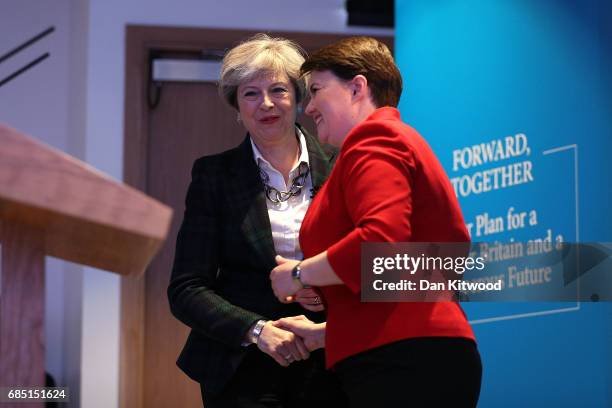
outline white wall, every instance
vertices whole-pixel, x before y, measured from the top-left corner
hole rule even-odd
[[[391,34],[391,30],[347,28],[343,0],[318,0],[304,1],[270,0],[258,3],[251,0],[218,1],[208,0],[38,0],[21,0],[0,8],[0,54],[19,38],[39,25],[56,24],[58,28],[49,41],[55,41],[56,57],[28,83],[0,88],[0,120],[8,122],[63,150],[82,158],[94,166],[118,179],[122,179],[123,147],[124,53],[125,25],[141,24],[219,28],[245,28],[265,31],[270,30]],[[47,335],[48,365],[64,385],[69,385],[73,394],[73,406],[110,408],[118,405],[119,343],[119,280],[115,275],[58,261],[50,261],[47,283]]]
[[[10,7],[3,3],[0,7],[0,54],[4,54],[49,27],[54,25],[57,30],[43,39],[0,64],[0,80],[46,52],[50,52],[52,56],[0,88],[0,120],[10,124],[62,150],[67,150],[67,111],[68,95],[66,91],[68,86],[69,26],[69,0],[60,0],[52,2],[41,0],[22,0],[12,3]]]

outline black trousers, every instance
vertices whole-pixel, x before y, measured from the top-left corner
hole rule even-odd
[[[229,382],[219,394],[207,394],[201,386],[204,408],[321,408],[325,407],[342,408],[348,408],[348,401],[342,390],[338,379],[335,373],[325,370],[323,349],[312,352],[308,360],[296,362],[285,368],[279,365],[270,357],[255,347],[250,345],[250,350]]]
[[[420,407],[434,408],[439,407],[476,407],[480,392],[482,369],[480,356],[475,343],[469,339],[441,337],[407,339],[382,346],[350,357],[336,364],[336,371],[350,402],[350,408],[366,408],[379,407],[383,408]]]

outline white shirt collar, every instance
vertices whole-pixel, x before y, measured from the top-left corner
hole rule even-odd
[[[295,127],[299,139],[300,147],[300,155],[297,164],[293,167],[291,171],[295,170],[299,165],[300,163],[304,162],[309,166],[309,158],[306,141],[304,135],[298,127]],[[250,140],[253,151],[254,158],[257,165],[263,164],[265,168],[274,169],[274,168],[263,156],[259,150],[251,137]]]

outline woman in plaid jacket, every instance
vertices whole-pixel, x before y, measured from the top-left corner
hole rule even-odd
[[[314,192],[323,182],[331,169],[333,150],[325,149],[296,123],[297,105],[302,97],[303,85],[299,72],[303,57],[298,47],[290,41],[258,35],[229,51],[223,61],[219,88],[224,100],[237,111],[239,120],[249,132],[243,142],[235,148],[219,154],[200,158],[194,162],[183,221],[177,239],[175,259],[168,293],[172,314],[192,329],[177,363],[186,374],[200,383],[205,407],[315,407],[330,402],[339,407],[344,406],[343,397],[333,375],[324,370],[324,357],[321,351],[310,353],[299,337],[272,324],[275,320],[305,312],[299,303],[285,305],[276,299],[269,285],[268,272],[275,264],[274,257],[278,254],[294,258],[302,257],[297,237],[302,220]],[[313,292],[301,291],[297,297],[313,321],[322,321],[320,300]]]

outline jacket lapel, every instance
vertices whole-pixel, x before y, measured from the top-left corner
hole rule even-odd
[[[248,135],[239,147],[232,166],[234,182],[241,190],[243,195],[241,204],[246,207],[240,213],[245,214],[241,224],[241,229],[246,239],[264,263],[264,266],[272,268],[275,264],[274,260],[275,252],[270,223],[267,210],[266,201],[263,185],[259,176],[259,170],[255,162],[249,137]]]
[[[321,187],[327,178],[332,167],[336,151],[331,147],[330,152],[326,152],[317,140],[307,132],[304,128],[299,125],[297,125],[304,135],[305,135],[307,147],[309,155],[310,169],[312,179],[313,189],[312,196],[314,196]]]

